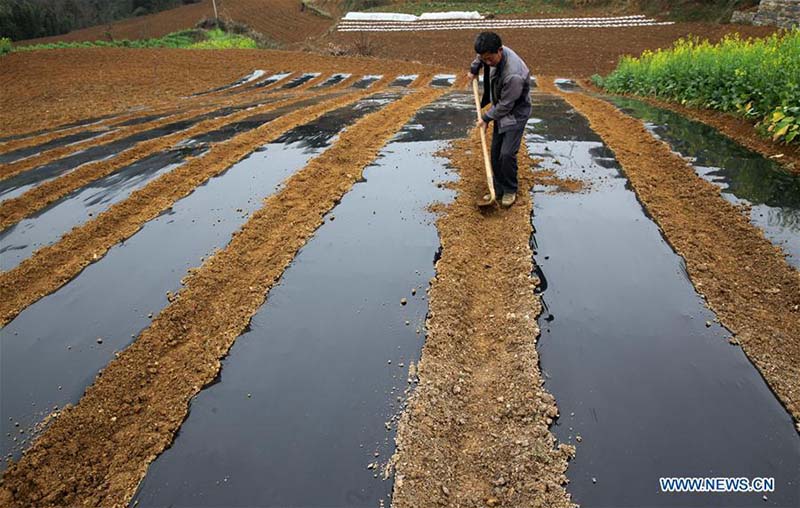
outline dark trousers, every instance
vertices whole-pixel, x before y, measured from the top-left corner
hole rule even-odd
[[[518,169],[517,154],[519,150],[524,131],[524,127],[500,133],[495,125],[491,147],[491,158],[494,180],[494,188],[498,199],[504,194],[516,193],[518,188]]]

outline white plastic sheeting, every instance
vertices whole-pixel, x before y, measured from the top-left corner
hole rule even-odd
[[[409,14],[382,12],[349,12],[344,16],[343,21],[380,21],[411,22],[429,20],[479,20],[484,18],[476,11],[449,11],[447,12],[442,12],[424,13],[419,16]]]
[[[349,12],[344,16],[343,20],[348,21],[401,21],[412,22],[418,20],[417,16],[409,14],[372,12]]]
[[[441,12],[423,13],[417,18],[422,21],[427,20],[479,20],[484,18],[476,11],[451,11],[447,12]]]
[[[381,32],[410,31],[455,30],[502,29],[531,28],[606,28],[669,25],[673,22],[661,22],[643,15],[633,15],[629,16],[571,18],[541,18],[519,19],[434,19],[411,21],[341,21],[337,29],[342,32],[364,31]]]

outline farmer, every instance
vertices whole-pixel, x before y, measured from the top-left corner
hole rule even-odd
[[[481,106],[485,106],[491,102],[492,106],[477,122],[478,128],[486,129],[490,121],[494,122],[491,156],[495,193],[502,206],[509,207],[515,202],[518,185],[517,173],[518,169],[517,156],[526,123],[531,113],[530,88],[530,72],[524,61],[511,49],[503,46],[500,36],[493,32],[481,32],[476,39],[474,45],[477,56],[472,63],[468,76],[470,80],[476,79],[481,66],[484,71],[484,91]],[[486,195],[480,205],[489,204],[490,196]]]

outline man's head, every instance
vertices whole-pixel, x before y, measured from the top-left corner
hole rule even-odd
[[[502,41],[499,35],[493,32],[482,32],[477,37],[474,45],[476,53],[479,54],[481,59],[484,63],[494,67],[498,65],[502,57],[503,48],[502,47]]]

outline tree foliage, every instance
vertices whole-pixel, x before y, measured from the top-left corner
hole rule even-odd
[[[0,0],[0,37],[6,37],[15,40],[21,40],[62,34],[80,28],[101,24],[128,17],[160,11],[177,6],[183,3],[192,3],[196,0]]]

